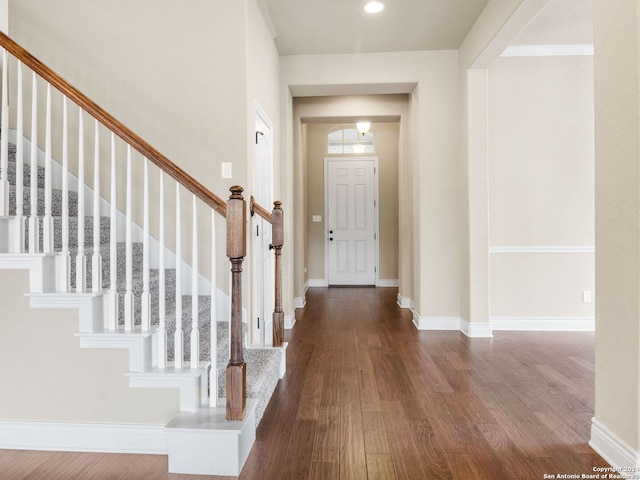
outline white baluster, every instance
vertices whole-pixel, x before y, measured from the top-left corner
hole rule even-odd
[[[84,133],[83,110],[79,109],[79,128],[78,133],[79,137],[78,144],[78,203],[77,226],[78,250],[76,258],[76,292],[84,292],[86,288],[86,267],[85,244],[85,194],[84,171]]]
[[[192,221],[192,326],[190,338],[190,362],[192,370],[198,368],[200,355],[199,340],[199,320],[198,316],[199,310],[198,271],[198,245],[197,236],[198,232],[197,225],[197,197],[193,194],[192,205],[193,216]]]
[[[217,270],[216,259],[217,252],[216,243],[216,229],[215,225],[216,219],[216,212],[212,208],[211,213],[211,297],[210,302],[211,306],[210,317],[210,357],[211,367],[209,375],[210,407],[217,407],[218,385],[217,354],[217,299],[216,274]]]
[[[109,330],[116,330],[118,321],[118,303],[117,280],[117,267],[118,265],[117,252],[117,189],[115,140],[115,134],[111,132],[111,174],[110,207],[110,289],[108,294],[109,302],[109,311],[108,326]]]
[[[176,181],[176,242],[175,291],[176,298],[175,307],[175,317],[176,323],[174,347],[174,359],[176,368],[182,368],[183,362],[183,345],[184,339],[182,323],[182,299],[181,276],[181,218],[180,195],[180,185]]]
[[[9,212],[9,194],[10,188],[8,180],[8,143],[9,121],[8,75],[8,54],[6,50],[3,50],[2,83],[2,89],[1,122],[0,126],[1,130],[0,149],[0,216],[7,216]]]
[[[54,250],[54,230],[52,212],[52,164],[51,117],[51,85],[47,83],[46,106],[45,131],[45,193],[44,195],[45,209],[43,220],[43,253],[52,253]]]
[[[102,288],[102,259],[100,249],[100,233],[101,228],[100,207],[100,177],[99,136],[99,122],[95,119],[94,134],[94,178],[93,185],[94,189],[93,194],[93,244],[92,267],[92,292],[99,292]]]
[[[143,185],[144,183],[143,200],[143,291],[141,295],[141,326],[143,331],[149,331],[150,327],[150,318],[151,312],[149,284],[150,283],[149,248],[149,193],[148,170],[148,160],[144,157],[144,174]]]
[[[18,83],[17,90],[17,128],[16,151],[16,216],[14,220],[14,224],[11,251],[18,253],[24,251],[24,235],[25,229],[24,206],[24,178],[23,174],[24,162],[24,134],[23,91],[22,63],[18,62],[18,75],[17,79]]]
[[[32,102],[31,125],[30,173],[30,206],[29,229],[29,253],[37,253],[39,250],[39,239],[40,231],[37,207],[38,199],[38,172],[37,147],[38,143],[37,126],[38,99],[37,92],[37,78],[35,73],[32,74]]]
[[[125,312],[125,330],[130,332],[133,328],[134,320],[133,274],[132,241],[132,186],[131,157],[131,148],[128,144],[127,149],[127,176],[126,193],[127,197],[126,202],[126,258],[125,272],[126,280],[124,303]]]
[[[59,269],[59,274],[58,289],[65,292],[69,292],[70,280],[70,262],[69,239],[69,203],[68,199],[69,195],[68,176],[69,176],[68,165],[68,101],[66,95],[63,98],[63,126],[62,149],[62,190],[61,243],[61,253],[57,258]]]
[[[167,364],[167,343],[166,320],[166,292],[165,265],[165,252],[164,195],[164,172],[160,169],[159,190],[159,258],[158,262],[159,274],[159,327],[157,335],[158,343],[158,368],[165,368]]]

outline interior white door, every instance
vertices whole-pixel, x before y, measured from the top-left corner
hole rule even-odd
[[[271,253],[269,249],[271,242],[271,224],[257,215],[252,218],[253,232],[253,303],[252,312],[253,320],[251,329],[252,345],[257,346],[271,345],[272,339],[271,323],[272,302],[272,292]],[[267,210],[271,210],[272,194],[272,166],[273,152],[272,141],[273,137],[271,123],[261,109],[256,104],[255,123],[254,172],[254,184],[253,195],[256,201]]]
[[[328,280],[329,285],[376,285],[376,251],[375,244],[377,235],[376,228],[376,178],[375,174],[376,158],[356,159],[342,159],[326,158],[327,194],[326,233]]]

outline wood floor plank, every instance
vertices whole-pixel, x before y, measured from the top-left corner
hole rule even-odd
[[[383,416],[382,412],[376,412],[362,411],[364,439],[365,441],[365,452],[368,454],[389,454],[390,452],[389,444]]]
[[[366,456],[368,480],[392,480],[397,478],[392,457],[390,454],[382,454],[372,453]]]
[[[462,453],[467,453],[468,449],[465,440],[456,428],[454,420],[450,415],[444,400],[432,398],[430,399],[420,399],[425,417],[433,427],[436,440],[438,445],[444,452],[453,454]]]
[[[98,453],[87,453],[77,454],[69,452],[62,452],[49,458],[46,462],[41,463],[26,476],[17,478],[28,480],[72,480],[90,478],[85,474],[90,467],[101,458],[104,454]],[[11,477],[2,477],[6,479]]]
[[[483,474],[478,466],[479,460],[468,454],[447,454],[445,457],[452,475],[452,480],[466,480],[470,479],[481,480],[493,480],[493,476],[488,477]]]
[[[0,478],[12,479],[19,480],[27,478],[37,469],[43,464],[47,463],[52,457],[57,455],[53,452],[33,451],[11,450],[0,450]]]
[[[302,391],[297,414],[297,420],[317,420],[319,417],[320,409],[320,405],[322,397],[324,375],[320,373],[307,375]]]
[[[344,480],[353,480],[366,479],[367,477],[364,437],[362,422],[362,413],[358,403],[349,403],[341,406],[341,435],[340,448],[341,452],[340,457],[340,478]]]
[[[360,387],[361,407],[363,411],[381,412],[380,400],[378,392],[378,388],[376,378],[377,376],[369,352],[365,350],[358,350],[358,366],[360,374]]]
[[[329,350],[325,359],[325,366],[323,382],[323,387],[321,399],[321,406],[337,406],[340,404],[341,394],[341,378],[342,356],[342,352],[335,349]]]
[[[313,420],[296,420],[287,452],[286,458],[280,479],[285,480],[297,480],[309,477],[311,467],[313,450],[317,421]]]
[[[340,467],[339,463],[313,462],[309,478],[311,480],[340,480]]]
[[[339,463],[340,459],[341,412],[340,407],[321,407],[318,422],[314,444],[313,455],[313,462],[328,463]]]
[[[449,479],[453,476],[450,471],[444,455],[444,450],[437,439],[433,428],[428,420],[411,421],[412,431],[424,468],[432,478],[443,479]]]
[[[420,452],[415,443],[414,436],[407,433],[411,431],[411,423],[402,413],[402,409],[399,402],[382,402],[383,412],[390,447],[398,479],[417,480],[428,478],[427,473],[423,467]]]

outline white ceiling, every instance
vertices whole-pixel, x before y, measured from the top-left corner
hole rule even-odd
[[[259,0],[262,11],[272,30],[280,55],[311,54],[332,54],[457,49],[489,0],[382,0],[386,7],[384,11],[374,16],[363,11],[365,0]],[[551,0],[513,42],[517,45],[572,44],[592,44],[592,0]]]
[[[281,55],[310,54],[328,54],[457,49],[489,0],[381,0],[387,6],[383,12],[373,15],[363,12],[364,0],[262,0],[264,14],[265,6],[273,27],[276,44]]]

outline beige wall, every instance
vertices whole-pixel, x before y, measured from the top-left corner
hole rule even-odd
[[[64,0],[55,4],[41,0],[10,1],[10,26],[13,38],[170,158],[209,187],[224,192],[233,182],[246,183],[246,160],[238,163],[237,158],[246,159],[246,94],[247,88],[245,2],[224,1],[224,7],[200,0],[190,3],[190,9],[166,0],[133,2],[121,0],[88,2]],[[237,161],[233,180],[219,180],[220,161]]]
[[[583,303],[582,291],[594,291],[594,255],[581,253],[533,253],[525,251],[529,247],[560,248],[594,248],[594,165],[593,58],[589,56],[570,57],[539,57],[499,58],[489,70],[488,109],[488,174],[490,247],[512,247],[525,249],[519,253],[496,253],[491,255],[490,275],[491,317],[594,317],[594,303]]]
[[[488,129],[487,91],[488,87],[488,68],[493,62],[549,0],[490,0],[471,29],[459,49],[460,150],[460,170],[458,186],[461,198],[460,219],[461,230],[460,263],[461,317],[471,323],[484,324],[489,335],[489,284],[488,193],[487,175],[488,161],[487,141]]]
[[[640,448],[640,313],[640,163],[640,101],[638,90],[640,79],[640,65],[638,5],[637,0],[594,0],[595,60],[595,91],[596,209],[595,213],[596,261],[596,396],[595,419],[637,452]]]
[[[9,0],[0,0],[0,31],[7,34],[9,33]]]
[[[379,279],[398,280],[398,167],[399,123],[373,123],[370,130],[375,136],[376,153],[370,154],[378,157],[379,173],[378,177],[379,199]],[[326,280],[325,269],[325,232],[324,159],[332,155],[327,155],[327,135],[330,129],[349,126],[344,124],[320,123],[306,124],[306,138],[307,175],[306,186],[307,212],[306,219],[307,243],[306,262],[308,278]],[[320,223],[312,222],[312,215],[321,215],[324,220]]]
[[[247,51],[245,2],[228,2],[223,15],[211,2],[197,1],[188,8],[169,2],[87,2],[63,0],[55,5],[39,0],[11,1],[10,29],[14,39],[212,191],[226,200],[230,184],[247,184]],[[166,245],[175,249],[175,186],[167,181],[165,195]],[[134,220],[142,225],[142,157],[133,154]],[[184,259],[191,259],[191,197],[182,189],[183,221],[181,232]],[[53,93],[53,157],[61,160],[61,98]],[[77,109],[73,105],[70,109],[70,164],[72,171],[77,171]],[[93,142],[89,139],[85,144],[86,183],[93,185]],[[199,235],[201,245],[207,245],[210,230],[208,209],[202,208]],[[101,191],[107,198],[110,184],[108,162],[102,162]],[[220,180],[220,163],[224,161],[234,162],[233,179]],[[209,273],[210,249],[200,248],[200,272]],[[124,177],[119,177],[118,206],[124,212],[126,191]],[[108,159],[110,155],[108,136],[104,129],[101,133],[101,158]],[[218,261],[222,280],[217,283],[226,291],[227,286],[224,251]],[[158,199],[157,171],[151,168],[150,196]],[[123,144],[118,146],[118,172],[125,172],[126,157]],[[157,237],[159,215],[157,208],[151,208],[151,232]],[[39,116],[39,146],[44,147],[44,119]],[[44,111],[44,84],[39,86],[41,111]],[[93,122],[85,115],[85,131],[93,132]],[[30,97],[30,82],[25,82],[25,96]],[[225,232],[220,229],[219,244]],[[30,115],[24,121],[30,125]]]
[[[252,188],[254,181],[252,170],[255,138],[254,119],[255,104],[257,104],[267,116],[273,127],[274,178],[280,179],[280,143],[281,139],[280,130],[279,67],[279,56],[271,34],[263,18],[256,0],[247,0],[247,43],[248,47],[247,60],[247,143],[250,147],[248,153],[250,175],[247,180],[247,188]],[[279,199],[280,181],[274,182],[274,200]],[[273,206],[264,205],[269,208]]]
[[[177,389],[135,389],[129,387],[129,381],[125,374],[128,370],[128,352],[123,350],[80,349],[79,339],[73,335],[78,331],[77,310],[49,310],[31,309],[25,294],[29,287],[28,271],[1,270],[0,278],[3,287],[0,293],[0,300],[3,306],[3,320],[0,324],[0,361],[2,366],[2,387],[5,394],[0,395],[0,420],[164,425],[179,412],[179,394]]]

